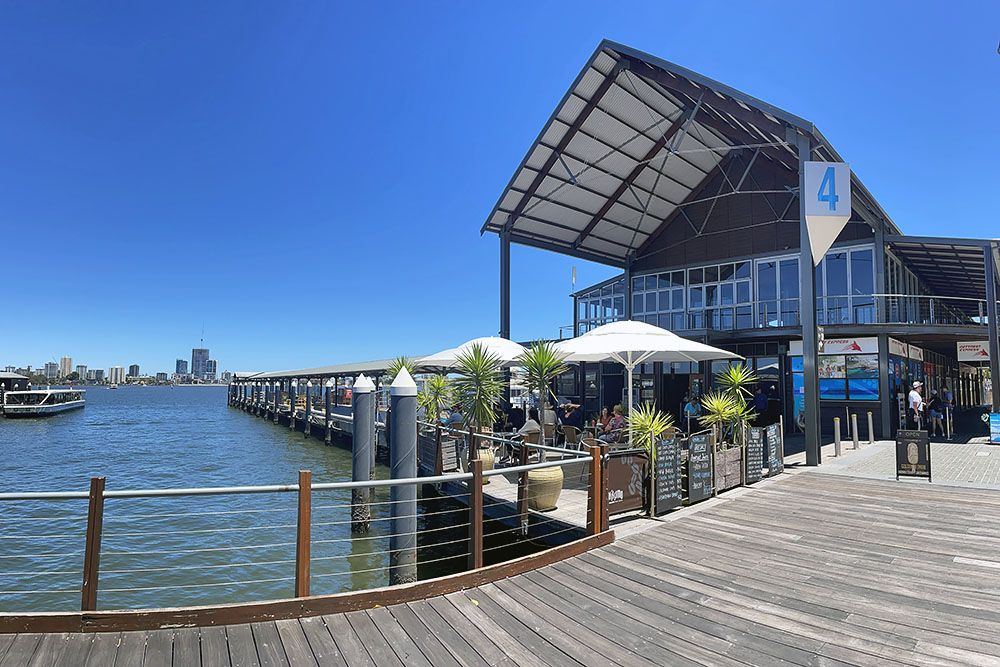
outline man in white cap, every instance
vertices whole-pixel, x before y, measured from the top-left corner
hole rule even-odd
[[[923,385],[919,380],[912,383],[912,388],[908,396],[909,413],[914,425],[914,428],[919,430],[921,427],[921,417],[924,407],[924,403],[920,391]]]

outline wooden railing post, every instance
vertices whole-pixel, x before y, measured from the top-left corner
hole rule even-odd
[[[588,535],[595,535],[602,532],[601,520],[602,516],[602,498],[603,492],[602,488],[603,476],[601,469],[601,446],[593,445],[588,448],[591,456],[588,500],[587,531]]]
[[[528,529],[528,471],[522,471],[519,476],[517,495],[517,511],[523,535],[527,535]],[[528,464],[528,443],[522,441],[519,454],[519,465],[523,466]]]
[[[105,477],[91,477],[83,575],[81,611],[95,611],[97,607],[97,595],[99,576],[99,567],[102,531]]]
[[[609,514],[607,498],[607,490],[610,486],[609,481],[609,473],[608,466],[604,464],[609,458],[609,445],[601,443],[600,448],[601,491],[599,506],[600,508],[601,523],[600,528],[602,532],[609,529]]]
[[[476,441],[476,434],[474,428],[470,427],[468,430],[468,446],[469,450],[468,457],[471,465],[471,461],[479,459],[478,449]]]
[[[299,474],[298,509],[296,549],[295,597],[307,597],[310,593],[310,566],[311,544],[311,486],[312,478],[311,471],[301,470]]]
[[[483,567],[483,465],[481,459],[475,459],[470,462],[470,467],[473,477],[469,483],[469,501],[470,521],[469,534],[470,540],[468,565],[470,570]]]

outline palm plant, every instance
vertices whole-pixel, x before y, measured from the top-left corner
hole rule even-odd
[[[443,375],[437,374],[431,376],[424,381],[423,388],[418,396],[418,405],[424,409],[427,421],[436,422],[443,408],[450,402],[451,388],[449,379]]]
[[[718,429],[719,434],[724,433],[738,413],[739,405],[730,394],[723,391],[713,391],[702,397],[701,402],[703,414],[698,419],[700,425],[706,428]]]
[[[716,384],[722,388],[724,392],[743,402],[752,397],[751,387],[757,384],[759,380],[753,370],[742,364],[728,366],[722,371],[716,374],[715,379]]]
[[[655,457],[655,441],[663,433],[674,426],[674,416],[656,409],[653,404],[646,403],[632,409],[628,418],[628,424],[633,436],[647,451],[651,459]]]
[[[526,381],[529,387],[539,389],[539,403],[540,419],[544,419],[542,412],[545,402],[550,394],[549,385],[554,379],[567,370],[568,367],[565,362],[565,356],[560,353],[552,342],[544,341],[536,341],[519,356],[517,360],[518,365],[523,369]]]
[[[451,381],[452,390],[467,425],[482,428],[493,424],[496,417],[496,407],[503,395],[502,360],[479,343],[475,343],[465,351],[458,355],[454,369],[458,377]]]
[[[389,363],[386,369],[386,374],[388,378],[386,384],[391,384],[399,372],[405,368],[412,377],[417,374],[417,366],[414,359],[404,356],[398,356]]]

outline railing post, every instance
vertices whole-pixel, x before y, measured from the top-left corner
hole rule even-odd
[[[519,475],[517,494],[517,507],[518,517],[520,522],[522,535],[527,535],[528,531],[528,471],[522,471]],[[518,465],[522,466],[527,465],[528,461],[528,443],[522,441],[520,449]]]
[[[602,508],[604,491],[602,487],[603,478],[601,462],[601,447],[597,445],[591,445],[588,450],[591,456],[588,500],[587,531],[588,535],[595,535],[602,532],[602,520],[603,512]]]
[[[473,427],[469,427],[468,432],[468,458],[471,467],[471,461],[479,459],[478,448],[476,444],[476,434]]]
[[[282,387],[282,382],[277,380],[276,379],[273,395],[273,420],[275,424],[279,424],[280,406]]]
[[[873,420],[873,413],[870,411],[867,412],[868,428],[868,445],[874,445]]]
[[[853,449],[855,450],[859,449],[859,439],[858,426],[857,413],[851,413],[852,428],[853,444]]]
[[[435,445],[436,449],[435,470],[435,475],[439,476],[439,475],[443,474],[443,464],[442,441],[442,431],[440,423],[436,423],[435,426]]]
[[[312,401],[312,381],[308,379],[306,387],[304,417],[305,421],[304,428],[304,434],[307,436],[311,435],[312,419],[311,421]]]
[[[296,415],[297,385],[297,380],[293,379],[289,386],[289,401],[290,405],[289,428],[293,430],[295,429]]]
[[[470,570],[483,567],[483,477],[482,460],[475,459],[470,462],[470,469],[473,475],[469,483],[469,507],[470,517],[469,536],[470,540],[468,565]]]
[[[97,611],[97,596],[99,577],[99,569],[103,516],[105,477],[91,477],[89,500],[82,589],[81,611]]]
[[[310,595],[311,522],[311,488],[312,478],[311,471],[305,470],[299,471],[298,509],[296,551],[295,597],[305,597]]]
[[[841,432],[840,417],[834,417],[834,427],[835,449],[835,456],[840,457],[841,455]]]
[[[605,463],[609,457],[610,446],[606,444],[600,444],[601,493],[601,497],[599,502],[601,521],[601,531],[607,530],[609,526],[609,513],[607,499],[607,490],[610,486],[609,479],[609,471],[608,467]]]
[[[362,374],[358,378],[354,385],[352,408],[353,419],[352,424],[352,482],[370,481],[370,451],[374,446],[374,428],[368,417],[370,413],[370,404],[374,399],[374,384]],[[352,489],[352,505],[351,509],[352,521],[352,533],[365,534],[369,532],[371,511],[370,504],[374,489]]]

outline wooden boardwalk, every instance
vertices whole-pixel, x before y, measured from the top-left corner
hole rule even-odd
[[[1000,665],[1000,492],[805,473],[793,473],[670,516],[670,520],[614,544],[531,573],[439,598],[345,614],[236,626],[106,634],[0,635],[0,665],[356,665],[886,665]]]

